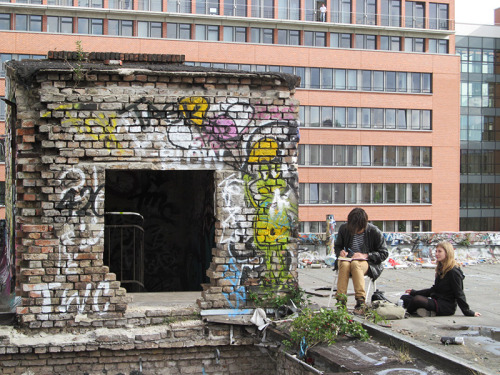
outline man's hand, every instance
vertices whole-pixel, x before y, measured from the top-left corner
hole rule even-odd
[[[340,257],[347,257],[348,253],[344,250],[341,250],[339,254]]]

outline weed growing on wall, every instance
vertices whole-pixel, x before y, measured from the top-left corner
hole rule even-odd
[[[299,287],[297,282],[291,284],[286,284],[278,291],[274,288],[263,286],[257,291],[249,292],[248,299],[255,307],[266,308],[279,308],[283,306],[290,306],[296,308],[308,307],[310,296],[305,294],[305,290]]]
[[[306,355],[307,351],[318,344],[332,345],[341,336],[347,336],[360,339],[364,341],[369,339],[368,333],[359,322],[355,321],[352,316],[348,312],[345,306],[341,304],[337,304],[337,310],[323,309],[316,311],[308,308],[303,310],[298,317],[288,324],[290,339],[283,342],[288,349],[297,348],[301,357]]]
[[[83,67],[83,63],[87,61],[87,54],[83,49],[82,42],[79,40],[75,42],[76,44],[76,63],[73,67],[73,71],[75,76],[75,85],[77,85],[84,79],[85,75],[84,69]]]

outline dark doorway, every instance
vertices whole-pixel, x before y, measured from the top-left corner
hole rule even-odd
[[[206,271],[210,264],[215,233],[214,202],[214,171],[163,171],[141,170],[106,170],[105,196],[106,226],[104,261],[116,275],[118,279],[130,280],[121,284],[130,292],[201,291],[201,284],[209,281],[206,275]],[[141,272],[143,277],[141,283],[129,278],[141,278]],[[142,244],[143,254],[142,261],[140,254]],[[143,240],[141,240],[141,230],[143,230]]]

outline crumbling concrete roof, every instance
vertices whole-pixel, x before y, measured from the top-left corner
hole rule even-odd
[[[40,72],[73,72],[77,69],[87,74],[98,73],[113,73],[123,75],[138,73],[150,75],[176,74],[181,72],[185,75],[220,76],[228,76],[235,75],[252,78],[257,77],[271,79],[277,79],[285,83],[290,90],[295,89],[300,83],[300,77],[286,73],[272,72],[252,72],[248,71],[185,65],[183,55],[124,54],[116,53],[92,53],[78,56],[75,52],[59,52],[49,51],[47,59],[42,59],[15,61],[9,61],[6,65],[6,71],[14,71],[16,76],[22,81],[28,81]]]

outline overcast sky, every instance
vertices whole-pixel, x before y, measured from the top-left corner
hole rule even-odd
[[[500,0],[455,0],[456,8],[456,13],[455,15],[457,23],[487,24],[494,24],[494,8],[500,8]]]

